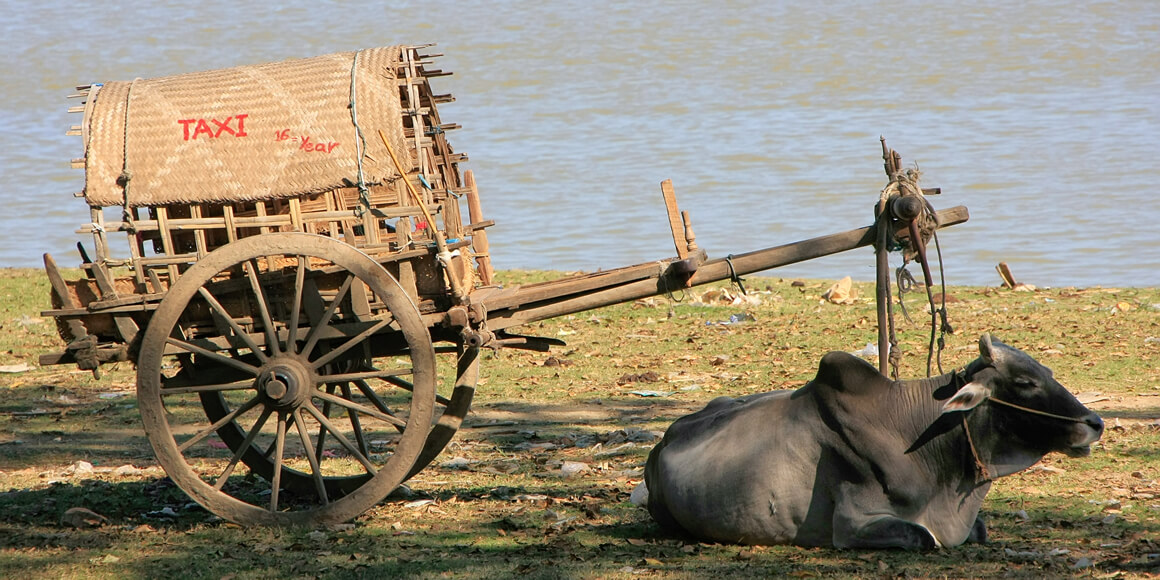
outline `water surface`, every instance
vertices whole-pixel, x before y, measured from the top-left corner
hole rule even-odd
[[[972,218],[940,235],[950,283],[996,285],[995,263],[1006,260],[1020,280],[1043,286],[1160,286],[1160,198],[1154,193],[1160,169],[1160,4],[1146,0],[1065,4],[1054,2],[849,1],[828,3],[677,1],[649,7],[601,1],[424,3],[404,1],[369,9],[355,3],[287,0],[273,8],[249,9],[223,0],[171,5],[119,6],[44,0],[36,3],[4,2],[0,23],[5,35],[0,123],[8,142],[0,150],[0,266],[39,266],[41,252],[51,252],[65,265],[77,264],[75,228],[89,220],[86,205],[72,196],[84,183],[68,161],[81,155],[80,139],[63,135],[81,116],[66,113],[72,86],[107,80],[127,80],[394,44],[437,42],[441,68],[456,73],[434,87],[458,98],[440,109],[443,120],[464,126],[450,135],[455,150],[468,153],[490,218],[493,261],[498,268],[593,270],[650,261],[673,254],[659,189],[660,180],[673,178],[682,208],[691,211],[699,245],[716,257],[869,225],[878,192],[884,184],[879,136],[923,170],[925,186],[943,188],[935,206],[968,205]],[[873,279],[873,253],[865,249],[769,272],[784,277]]]

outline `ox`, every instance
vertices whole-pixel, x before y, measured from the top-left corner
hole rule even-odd
[[[1029,468],[1051,450],[1075,457],[1085,456],[1102,434],[1103,422],[1054,379],[1050,370],[1020,351],[983,334],[979,357],[961,370],[933,378],[891,382],[868,363],[847,353],[833,352],[823,356],[816,377],[800,389],[712,400],[704,409],[674,421],[647,459],[644,484],[633,494],[662,526],[700,539],[726,543],[924,549],[985,541],[986,531],[978,512],[993,479]]]

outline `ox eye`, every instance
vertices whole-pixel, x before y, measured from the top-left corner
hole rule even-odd
[[[1035,386],[1034,382],[1026,378],[1017,378],[1013,381],[1016,387],[1028,389]]]

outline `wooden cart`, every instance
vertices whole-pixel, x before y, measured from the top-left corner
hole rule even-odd
[[[661,184],[678,254],[670,259],[514,288],[494,285],[477,189],[470,171],[459,172],[465,157],[452,151],[435,106],[452,98],[432,92],[429,79],[445,74],[432,68],[427,46],[400,46],[190,75],[80,87],[84,122],[72,130],[85,141],[85,192],[93,220],[79,231],[93,234],[94,252],[91,258],[80,244],[85,278],[65,281],[51,256],[45,255],[55,317],[67,348],[41,357],[41,364],[73,363],[96,374],[105,362],[132,361],[136,364],[138,405],[148,439],[165,471],[189,496],[218,516],[244,525],[321,525],[346,521],[363,513],[431,462],[455,434],[470,407],[479,374],[479,349],[505,347],[545,350],[559,341],[512,334],[520,325],[777,267],[875,243],[875,226],[715,260],[697,248],[687,214],[679,213],[670,183]],[[938,214],[941,227],[964,222],[968,212],[961,206]],[[128,239],[128,257],[114,257],[110,238],[117,233]],[[466,224],[459,210],[464,199],[469,209]]]

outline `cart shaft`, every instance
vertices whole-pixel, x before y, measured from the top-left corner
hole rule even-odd
[[[868,226],[857,229],[713,260],[701,264],[687,281],[677,279],[659,265],[644,265],[550,283],[480,298],[486,308],[489,329],[497,330],[667,293],[686,287],[706,284],[826,256],[871,245],[876,238],[876,226]],[[939,228],[967,222],[969,215],[966,206],[957,206],[938,212]]]

